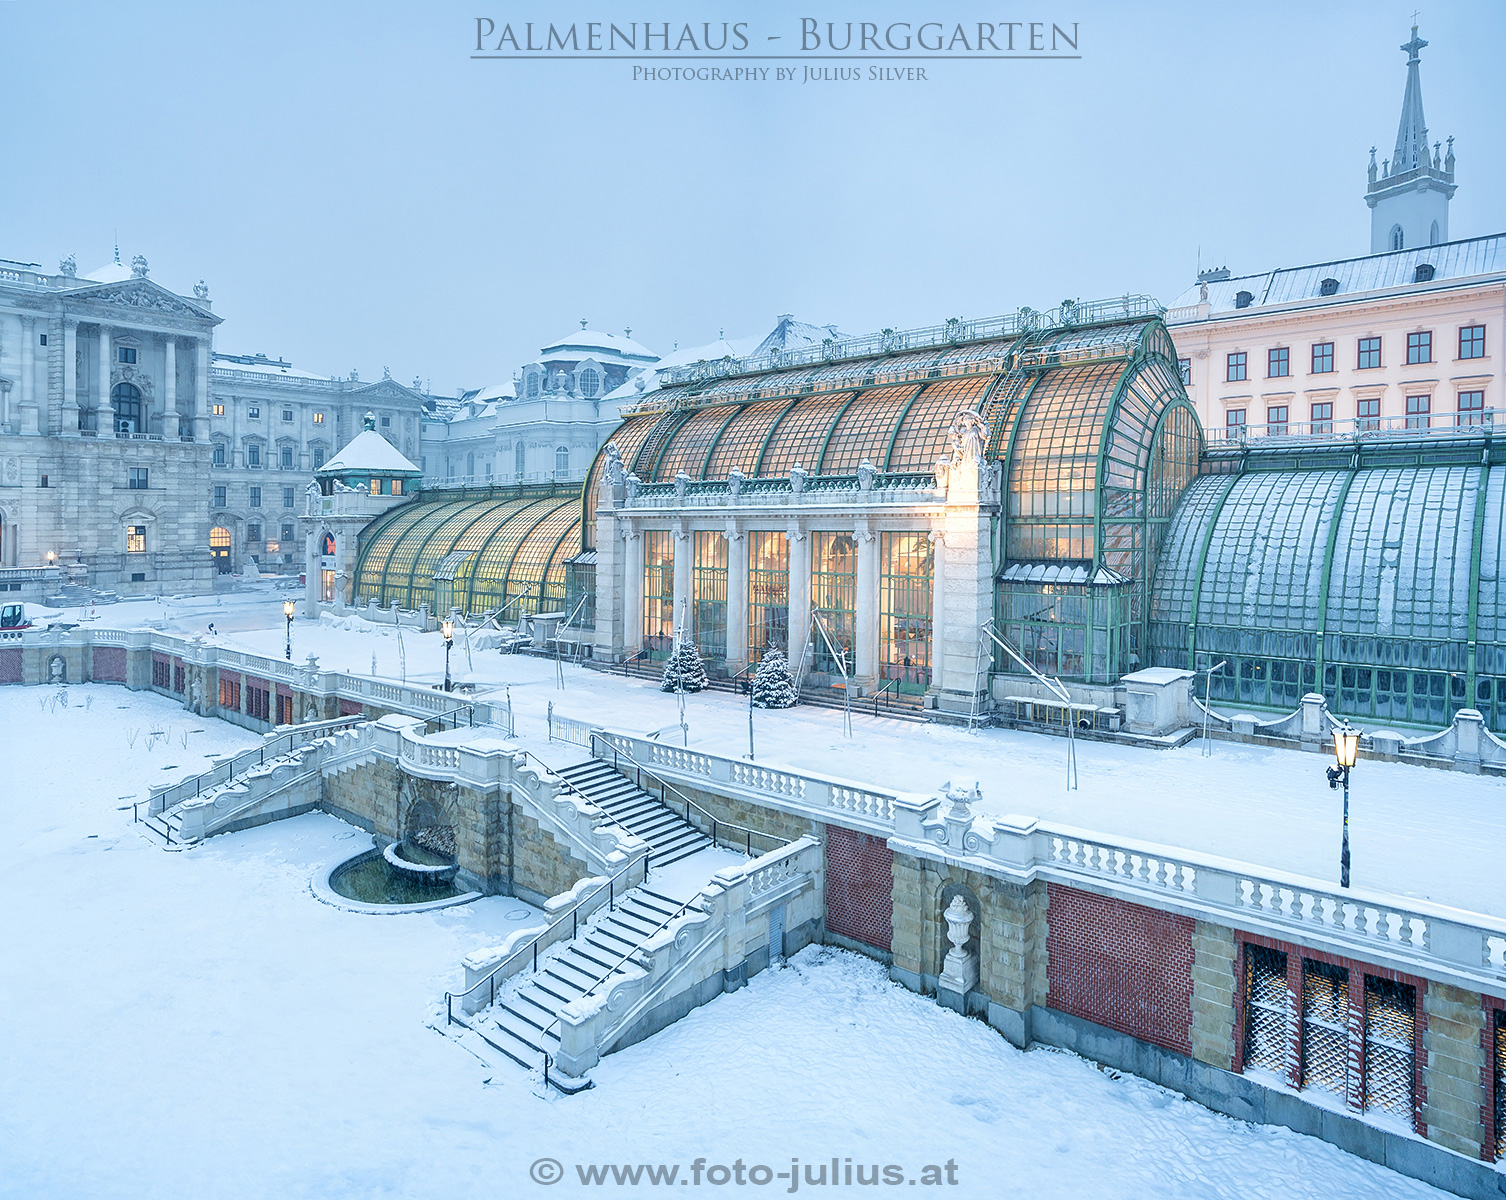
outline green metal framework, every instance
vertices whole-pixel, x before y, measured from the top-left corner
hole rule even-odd
[[[692,588],[693,622],[697,649],[704,660],[719,662],[727,658],[728,540],[720,530],[702,530],[693,533]]]
[[[879,678],[893,682],[899,693],[922,694],[931,683],[934,574],[933,546],[927,533],[883,532],[879,539]]]
[[[755,666],[770,648],[788,652],[789,586],[789,541],[787,532],[750,530],[747,535],[748,553],[748,662]]]

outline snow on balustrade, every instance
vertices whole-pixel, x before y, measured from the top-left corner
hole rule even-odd
[[[895,797],[839,785],[832,785],[829,790],[828,805],[833,808],[865,815],[879,821],[892,822]]]
[[[655,744],[652,749],[650,761],[655,765],[690,774],[705,776],[711,775],[711,757],[706,755],[668,746],[662,746]]]
[[[1428,949],[1428,922],[1426,918],[1400,909],[1353,902],[1343,898],[1250,878],[1240,878],[1236,893],[1240,906],[1294,922],[1301,922],[1410,949]]]
[[[804,799],[807,782],[802,776],[744,763],[733,762],[730,771],[730,782],[751,790],[798,799]]]

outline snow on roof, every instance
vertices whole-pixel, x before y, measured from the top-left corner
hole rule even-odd
[[[249,372],[288,378],[301,378],[327,381],[335,377],[327,375],[321,375],[292,368],[291,364],[278,360],[271,360],[262,355],[234,355],[215,352],[211,364],[211,374],[224,371]]]
[[[752,352],[754,356],[765,354],[774,349],[793,350],[819,345],[826,341],[841,341],[845,336],[833,325],[815,325],[795,320],[791,314],[780,314],[774,329]]]
[[[1207,282],[1209,316],[1236,311],[1238,293],[1249,292],[1251,297],[1248,308],[1317,300],[1326,303],[1340,303],[1358,293],[1403,286],[1432,287],[1443,281],[1506,271],[1506,233],[1289,268],[1277,268],[1268,272]],[[1168,308],[1199,305],[1202,285],[1196,283],[1173,300]],[[1418,266],[1433,267],[1429,280],[1416,279]],[[1338,290],[1323,295],[1324,280],[1335,280]]]
[[[659,357],[639,343],[627,337],[588,329],[578,329],[542,347],[540,353],[542,359],[575,353],[582,357],[604,355],[640,363],[654,363]]]
[[[314,474],[324,476],[348,472],[371,472],[385,474],[421,474],[420,470],[375,430],[365,429]]]
[[[121,263],[117,257],[116,261],[112,262],[85,275],[85,279],[95,282],[105,283],[122,282],[130,279],[134,276],[131,268]]]

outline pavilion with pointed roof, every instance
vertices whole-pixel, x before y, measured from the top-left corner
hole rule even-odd
[[[322,495],[333,495],[337,484],[375,496],[381,495],[400,496],[411,490],[415,481],[421,478],[423,472],[376,430],[375,415],[368,412],[363,421],[363,430],[332,458],[327,461],[314,473]]]

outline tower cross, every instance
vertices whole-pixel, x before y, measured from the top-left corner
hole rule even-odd
[[[1414,22],[1411,29],[1412,39],[1398,48],[1409,54],[1408,64],[1419,61],[1419,51],[1429,44],[1426,40],[1420,39],[1417,35],[1418,28],[1415,22],[1418,14],[1414,12],[1413,16]]]

